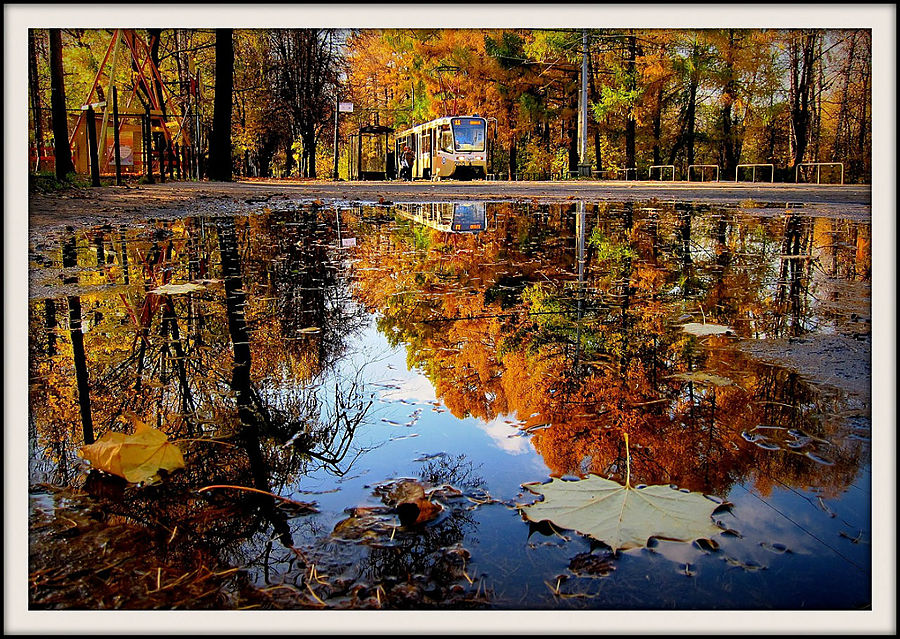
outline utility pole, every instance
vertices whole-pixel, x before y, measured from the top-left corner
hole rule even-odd
[[[587,159],[587,127],[588,103],[587,84],[588,64],[588,34],[586,29],[582,29],[582,53],[581,86],[579,97],[579,175],[589,177],[591,174],[591,166]]]
[[[333,151],[334,155],[333,166],[333,180],[338,182],[339,176],[339,158],[338,154],[339,134],[339,125],[340,97],[337,85],[335,88],[335,107],[334,130],[334,147]]]

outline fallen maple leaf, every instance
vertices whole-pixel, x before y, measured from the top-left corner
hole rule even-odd
[[[178,446],[168,441],[164,433],[143,423],[139,418],[131,417],[136,429],[133,435],[111,432],[107,432],[95,443],[81,447],[80,452],[83,458],[89,462],[93,468],[122,477],[131,483],[149,482],[157,478],[160,470],[171,471],[184,467],[184,459]]]
[[[527,518],[535,522],[547,520],[560,527],[586,534],[605,543],[614,550],[646,546],[648,538],[655,537],[686,541],[706,537],[721,531],[709,517],[718,505],[699,494],[682,492],[669,486],[659,485],[635,488],[597,476],[591,476],[586,479],[577,481],[554,479],[547,484],[526,484],[525,488],[544,497],[543,501],[521,508]]]
[[[684,541],[705,538],[721,530],[711,521],[711,514],[719,506],[699,493],[683,492],[666,485],[658,485],[636,488],[630,486],[630,472],[625,485],[594,475],[579,481],[566,481],[555,478],[545,485],[537,482],[523,485],[528,491],[544,496],[544,500],[521,508],[526,517],[533,522],[547,520],[560,527],[588,535],[608,545],[614,550],[645,546],[649,538],[656,537]]]

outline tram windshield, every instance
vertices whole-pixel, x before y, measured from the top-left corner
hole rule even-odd
[[[485,151],[485,121],[478,119],[459,118],[452,120],[452,124],[456,150],[457,152],[468,151]]]

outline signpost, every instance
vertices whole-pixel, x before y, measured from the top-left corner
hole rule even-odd
[[[339,178],[338,164],[339,162],[339,150],[338,146],[339,138],[339,113],[352,113],[354,106],[352,102],[339,102],[339,96],[336,96],[335,122],[334,127],[334,149],[333,172],[333,178],[336,182]]]

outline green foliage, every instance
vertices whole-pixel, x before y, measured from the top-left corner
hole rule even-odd
[[[53,193],[75,188],[87,188],[91,187],[91,177],[72,173],[68,174],[65,180],[58,180],[54,172],[49,172],[41,171],[41,172],[29,174],[29,192],[36,193]]]
[[[510,69],[521,66],[525,63],[525,53],[524,49],[525,41],[520,35],[510,31],[504,31],[496,41],[491,35],[486,34],[484,39],[485,43],[485,49],[490,56],[497,59],[502,68],[506,69]]]
[[[596,249],[596,259],[600,262],[611,262],[619,264],[628,259],[634,259],[638,256],[636,252],[630,245],[620,242],[618,242],[604,234],[600,227],[595,227],[592,232],[588,240],[589,245]]]

